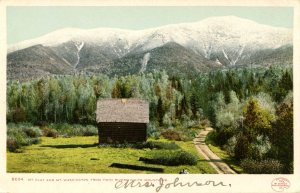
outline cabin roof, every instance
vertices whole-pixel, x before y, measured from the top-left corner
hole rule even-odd
[[[102,99],[97,101],[96,119],[97,123],[102,122],[117,122],[138,123],[148,123],[149,121],[149,104],[146,100],[136,99]]]

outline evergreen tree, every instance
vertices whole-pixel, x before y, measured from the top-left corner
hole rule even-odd
[[[270,113],[261,108],[257,100],[252,97],[251,97],[247,103],[244,110],[244,123],[245,133],[253,138],[255,136],[259,134],[267,134],[271,128],[271,122],[273,118]]]
[[[158,98],[158,99],[156,111],[156,115],[159,125],[162,126],[163,124],[163,119],[165,112],[164,114],[163,103],[161,97]]]
[[[293,159],[293,152],[294,154],[293,147],[293,101],[292,99],[282,103],[277,109],[276,112],[278,118],[277,119],[272,125],[271,140],[274,146],[273,147],[273,153],[275,154],[275,158],[276,158],[281,161],[284,165],[284,173],[292,173],[293,171],[293,165],[292,167]]]
[[[121,88],[122,90],[122,85],[120,81],[118,80],[117,80],[113,88],[112,92],[111,96],[112,94],[112,98],[122,98],[122,93]]]

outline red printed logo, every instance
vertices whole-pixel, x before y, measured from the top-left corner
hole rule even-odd
[[[282,192],[290,187],[290,183],[288,179],[281,177],[279,178],[277,178],[272,181],[271,186],[274,191],[278,192]]]

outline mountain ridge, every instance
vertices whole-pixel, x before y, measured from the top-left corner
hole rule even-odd
[[[163,30],[166,28],[178,28],[178,26],[183,27],[198,26],[207,27],[201,25],[208,25],[213,24],[211,25],[222,23],[222,24],[227,23],[225,25],[238,23],[240,28],[242,23],[244,27],[249,28],[254,25],[259,26],[265,28],[280,30],[289,31],[292,33],[292,29],[288,28],[280,27],[269,26],[264,24],[260,24],[248,19],[244,19],[234,16],[225,16],[223,17],[214,17],[206,18],[202,20],[195,22],[172,24],[151,28],[139,30],[134,30],[115,28],[108,28],[108,27],[88,29],[74,28],[63,28],[49,33],[45,35],[39,37],[19,42],[8,46],[8,52],[16,51],[17,50],[32,46],[28,43],[32,41],[32,44],[36,44],[36,42],[40,42],[40,44],[47,44],[44,46],[53,46],[54,42],[59,43],[63,43],[61,41],[65,42],[79,36],[79,38],[91,32],[94,37],[96,33],[97,34],[104,33],[104,35],[111,35],[108,33],[116,32],[120,33],[135,34],[143,34],[142,37],[146,33],[152,33],[158,30]],[[85,40],[89,40],[89,38],[85,38]],[[252,26],[249,26],[250,23]],[[59,37],[61,37],[62,41]]]
[[[219,17],[207,18],[198,22],[189,23],[173,24],[142,30],[128,30],[109,28],[100,28],[87,30],[70,28],[59,30],[38,38],[32,40],[28,40],[8,47],[8,71],[18,73],[18,71],[9,69],[14,66],[18,51],[28,48],[28,54],[31,54],[30,48],[35,45],[40,45],[53,51],[58,58],[55,64],[49,61],[49,57],[35,61],[47,65],[62,66],[64,70],[66,65],[70,66],[72,70],[77,71],[86,71],[109,74],[123,74],[122,70],[127,73],[147,72],[156,69],[164,69],[171,72],[176,72],[171,68],[178,68],[177,72],[196,72],[208,70],[215,68],[230,66],[242,66],[248,63],[259,65],[254,56],[258,57],[260,61],[264,61],[264,57],[271,63],[275,61],[278,54],[283,61],[292,57],[292,53],[287,49],[278,49],[285,46],[292,47],[293,38],[292,29],[273,27],[257,23],[253,21],[232,16],[225,17]],[[9,78],[16,75],[8,73]],[[69,73],[61,71],[57,74]],[[261,49],[262,53],[258,54]],[[160,52],[154,51],[158,49]],[[143,63],[143,60],[148,61]]]

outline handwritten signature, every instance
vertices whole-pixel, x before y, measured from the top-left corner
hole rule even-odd
[[[162,177],[158,180],[158,184],[151,182],[142,182],[134,180],[119,180],[115,183],[115,187],[116,189],[125,188],[123,189],[130,188],[155,188],[156,192],[158,192],[162,189],[166,189],[180,187],[184,187],[203,186],[214,186],[212,187],[221,186],[227,186],[231,187],[231,184],[225,184],[222,181],[218,182],[211,180],[210,180],[203,182],[193,181],[195,182],[188,182],[184,183],[179,181],[181,180],[177,177],[176,177],[173,182],[167,183],[166,184]]]

